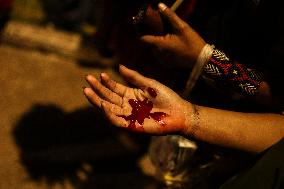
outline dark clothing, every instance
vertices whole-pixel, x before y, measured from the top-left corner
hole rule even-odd
[[[63,29],[79,31],[82,23],[86,22],[92,17],[95,0],[66,0],[58,1],[44,0],[42,1],[44,9],[47,14],[47,21],[51,22],[56,26]]]
[[[219,93],[218,89],[210,88],[200,80],[194,91],[193,90],[196,103],[207,106],[217,107],[218,108],[235,110],[245,112],[278,112],[284,110],[284,91],[282,87],[284,80],[283,72],[284,68],[284,10],[283,1],[279,0],[261,0],[257,3],[252,0],[234,0],[230,1],[218,0],[214,1],[206,0],[199,0],[194,15],[188,18],[188,22],[204,38],[207,43],[215,45],[219,49],[224,51],[232,58],[241,63],[260,70],[264,72],[265,78],[271,88],[273,98],[277,100],[278,104],[270,109],[262,105],[255,104],[249,99],[234,101],[229,99],[226,94]],[[284,188],[284,139],[267,151],[255,165],[248,171],[233,178],[222,186],[221,189],[240,188],[275,188]]]
[[[284,91],[281,86],[284,81],[283,73],[284,67],[283,61],[284,57],[284,10],[283,1],[279,0],[260,0],[259,2],[251,0],[234,0],[230,1],[218,0],[214,1],[206,0],[199,0],[196,9],[195,14],[187,20],[193,28],[197,30],[200,35],[204,38],[207,43],[215,45],[219,49],[223,51],[233,59],[251,68],[255,68],[264,72],[264,80],[268,82],[273,96],[277,102],[275,107],[271,109],[267,109],[267,107],[261,107],[257,106],[249,99],[243,104],[236,102],[237,109],[229,106],[230,102],[227,95],[220,96],[220,91],[208,88],[208,84],[201,88],[201,92],[197,92],[198,99],[202,99],[201,104],[207,106],[214,106],[218,108],[222,108],[242,111],[255,112],[261,111],[268,112],[278,112],[283,110],[284,102]],[[207,95],[209,91],[213,99],[215,92],[217,97],[210,101],[209,99],[204,102],[205,96],[203,99],[202,93]],[[202,84],[203,81],[198,81]]]
[[[12,9],[13,0],[0,0],[0,30],[1,32],[10,18],[10,13]]]
[[[232,178],[219,189],[255,189],[253,188],[260,189],[284,189],[284,137],[280,142],[272,147],[268,150],[264,154],[256,164],[248,171]]]
[[[0,14],[4,12],[9,12],[12,8],[13,0],[0,0]]]

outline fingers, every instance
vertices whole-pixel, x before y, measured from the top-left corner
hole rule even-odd
[[[122,102],[123,101],[121,97],[104,86],[100,83],[97,79],[90,75],[89,74],[86,78],[87,81],[94,90],[104,99],[114,104],[121,106]]]
[[[177,16],[175,12],[174,12],[163,3],[159,3],[158,6],[159,10],[164,17],[169,21],[174,28],[175,29],[178,31],[182,31],[187,25],[184,21]]]
[[[145,35],[140,38],[142,41],[155,46],[162,48],[167,45],[166,41],[164,40],[164,36],[155,36],[149,35]]]
[[[106,101],[102,99],[90,88],[85,88],[83,91],[85,96],[86,96],[87,99],[92,105],[97,106],[100,108],[102,107],[102,102]]]
[[[172,40],[175,38],[179,36],[180,35],[182,35],[185,30],[184,29],[188,27],[188,24],[186,23],[175,14],[177,13],[174,12],[164,4],[163,3],[159,3],[158,8],[162,15],[169,21],[176,33],[171,33],[161,36],[145,35],[140,38],[143,42],[150,44],[162,49],[167,49],[173,46],[174,41]]]
[[[105,114],[110,121],[115,125],[121,127],[125,127],[126,123],[127,124],[126,120],[121,117],[116,116],[119,115],[123,115],[123,113],[122,109],[118,106],[102,99],[90,88],[85,88],[84,91],[84,93],[89,102],[95,106],[97,106],[101,108],[105,113]]]
[[[126,127],[127,123],[127,121],[123,118],[116,115],[120,115],[113,109],[112,109],[110,104],[103,102],[102,104],[102,108],[105,113],[106,117],[108,118],[111,123],[119,127]]]
[[[122,65],[120,65],[119,70],[121,74],[126,80],[127,81],[136,86],[139,88],[149,87],[147,86],[151,84],[150,82],[150,79],[143,76],[137,72],[133,70],[129,69]]]
[[[118,106],[105,100],[101,98],[90,88],[85,88],[83,92],[84,92],[85,95],[89,102],[95,106],[98,106],[99,108],[103,108],[102,104],[104,104],[109,110],[110,111],[118,115],[120,114],[124,114],[124,113],[121,107]]]
[[[107,74],[103,73],[101,75],[102,82],[103,84],[104,85],[112,91],[116,93],[120,96],[123,97],[125,94],[127,90],[127,87],[111,79]]]

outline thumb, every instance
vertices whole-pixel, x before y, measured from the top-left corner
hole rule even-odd
[[[136,86],[140,88],[145,87],[147,85],[148,85],[150,79],[143,76],[136,71],[129,69],[122,65],[120,65],[119,68],[119,70],[121,74],[126,80],[127,81]]]
[[[186,23],[176,15],[176,13],[174,12],[168,7],[163,3],[159,3],[158,6],[158,8],[161,13],[170,23],[174,28],[175,29],[178,31],[182,31],[183,28],[187,26],[187,23]]]

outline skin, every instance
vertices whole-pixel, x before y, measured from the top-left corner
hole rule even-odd
[[[175,54],[180,59],[187,60],[188,63],[184,66],[192,67],[199,55],[202,49],[206,44],[206,43],[198,33],[191,27],[185,22],[176,15],[171,9],[167,8],[164,4],[160,3],[158,7],[161,14],[165,19],[169,21],[172,29],[172,33],[169,33],[161,36],[145,35],[140,38],[142,41],[151,45],[158,49],[158,50],[163,52]]]
[[[154,80],[143,76],[132,70],[128,69],[124,66],[120,66],[120,73],[128,82],[138,87],[136,88],[131,88],[123,85],[113,80],[105,73],[101,73],[101,82],[89,74],[86,78],[87,82],[90,84],[90,88],[85,88],[84,93],[91,104],[103,109],[108,119],[115,125],[124,128],[128,128],[129,122],[122,118],[121,115],[128,116],[131,114],[132,108],[129,103],[130,99],[138,100],[142,101],[146,98],[150,100],[154,105],[151,113],[158,112],[162,112],[169,115],[162,119],[168,124],[164,125],[161,125],[151,118],[150,119],[146,118],[143,125],[143,130],[137,129],[136,132],[145,132],[151,134],[159,134],[176,133],[181,131],[185,121],[186,117],[189,117],[188,112],[185,111],[186,109],[187,102],[178,96],[174,91]],[[147,90],[148,86],[152,88],[156,91],[157,95],[155,98],[150,95]]]
[[[125,86],[113,80],[105,73],[101,73],[101,82],[89,75],[85,78],[90,85],[90,87],[84,89],[84,93],[89,102],[102,109],[108,119],[116,126],[127,129],[130,122],[121,117],[121,115],[130,116],[132,109],[129,103],[129,99],[143,100],[147,98],[153,102],[153,108],[152,112],[163,112],[169,115],[163,118],[164,125],[159,124],[151,118],[146,118],[142,124],[143,130],[137,129],[136,132],[143,132],[149,134],[179,134],[207,142],[213,144],[242,150],[257,153],[261,152],[268,148],[283,138],[284,134],[284,117],[278,114],[248,113],[235,112],[198,106],[184,100],[169,88],[154,80],[143,76],[138,73],[123,66],[120,66],[120,73],[125,79],[137,88],[132,88]],[[153,88],[158,93],[155,99],[148,94],[147,87]]]
[[[165,4],[161,3],[158,6],[159,11],[164,18],[170,22],[173,32],[162,36],[146,35],[142,36],[141,39],[144,42],[152,46],[161,53],[158,53],[161,57],[164,51],[164,54],[174,54],[178,60],[184,60],[180,62],[186,62],[186,64],[182,63],[181,65],[179,61],[177,61],[179,66],[186,67],[192,67],[196,61],[202,49],[206,44],[205,40],[189,25],[181,19],[169,8]],[[251,99],[257,102],[268,106],[275,105],[278,103],[276,99],[272,97],[270,87],[266,81],[261,81],[259,89],[259,94]]]
[[[114,81],[105,73],[101,73],[101,82],[89,74],[86,79],[90,87],[84,89],[84,93],[90,103],[102,109],[108,119],[115,125],[122,128],[129,129],[129,122],[120,116],[128,116],[132,113],[132,108],[129,104],[130,99],[143,101],[147,97],[153,104],[153,109],[150,113],[157,112],[163,112],[167,114],[163,119],[164,124],[161,125],[150,117],[145,119],[143,124],[136,131],[151,134],[179,134],[190,137],[213,144],[242,150],[257,153],[261,152],[270,147],[284,137],[284,118],[282,115],[265,113],[243,113],[198,106],[184,100],[169,88],[154,80],[143,76],[138,73],[123,66],[120,66],[120,73],[127,81],[135,86],[135,88],[128,87]],[[142,37],[141,40],[153,45],[162,51],[171,52],[183,58],[187,59],[191,66],[196,60],[201,50],[206,43],[193,29],[168,8],[163,5],[159,4],[159,8],[162,15],[169,20],[174,29],[174,33],[163,36],[153,36],[147,35]],[[270,100],[269,87],[266,82],[262,82],[260,96],[258,97],[262,102]],[[154,98],[146,91],[149,87],[153,88],[158,96]]]

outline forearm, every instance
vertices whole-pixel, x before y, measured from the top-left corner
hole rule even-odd
[[[184,130],[184,134],[209,143],[222,146],[258,153],[268,148],[281,139],[284,135],[284,116],[275,114],[267,114],[245,113],[222,110],[198,106],[195,106],[189,105],[189,109],[191,109],[192,115],[189,116]],[[196,109],[193,112],[192,109]]]

